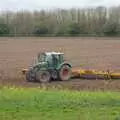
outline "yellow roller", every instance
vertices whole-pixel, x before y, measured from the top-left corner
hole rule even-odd
[[[110,75],[112,79],[120,79],[120,73],[111,73]]]
[[[104,71],[91,70],[79,69],[72,69],[72,77],[75,77],[79,78],[77,77],[82,78],[87,78],[87,79],[91,78],[100,79],[98,78],[103,79],[120,79],[120,73],[112,72],[108,71],[110,70]]]

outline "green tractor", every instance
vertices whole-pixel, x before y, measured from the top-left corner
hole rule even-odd
[[[38,62],[27,70],[24,69],[23,72],[25,74],[26,78],[27,81],[32,82],[40,82],[44,83],[48,82],[52,80],[60,80],[65,81],[70,79],[71,77],[71,69],[72,67],[70,63],[69,63],[64,60],[64,53],[54,52],[43,52],[45,53],[38,54],[37,61]]]

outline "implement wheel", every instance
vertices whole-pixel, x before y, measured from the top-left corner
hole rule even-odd
[[[71,77],[71,67],[68,65],[63,65],[60,70],[59,73],[59,79],[63,81],[66,81],[70,79]]]
[[[50,82],[51,75],[50,74],[48,71],[38,71],[36,74],[36,79],[38,82],[45,83]]]

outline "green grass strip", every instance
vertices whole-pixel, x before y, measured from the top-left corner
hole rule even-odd
[[[118,92],[82,92],[78,92],[66,90],[59,90],[53,89],[49,90],[37,88],[13,88],[5,87],[0,89],[0,120],[120,120],[120,93]]]

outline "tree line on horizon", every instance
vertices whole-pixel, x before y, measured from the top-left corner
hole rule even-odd
[[[116,7],[112,7],[108,8],[99,6],[101,7],[91,8],[83,8],[75,9],[77,8],[65,9],[45,10],[29,12],[31,11],[24,11],[12,12],[10,11],[0,12],[0,36],[119,36],[120,34],[120,6]]]

